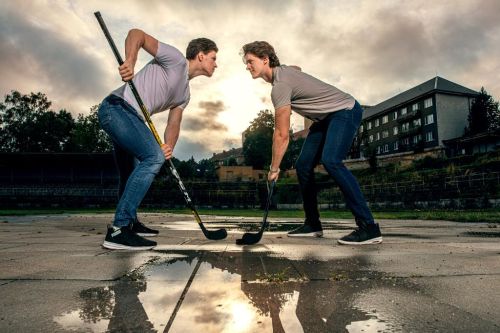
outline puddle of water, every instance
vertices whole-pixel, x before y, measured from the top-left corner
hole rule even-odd
[[[292,261],[284,258],[265,257],[260,259],[255,254],[245,257],[245,253],[233,254],[229,258],[218,254],[189,251],[183,255],[167,255],[151,262],[147,265],[134,271],[108,287],[83,290],[79,294],[79,309],[56,316],[52,319],[65,330],[83,330],[93,332],[118,332],[122,331],[153,332],[249,333],[258,332],[330,332],[344,329],[350,332],[370,332],[385,331],[387,326],[372,313],[368,314],[356,308],[349,296],[353,289],[347,284],[340,287],[333,281],[299,281],[287,279],[280,283],[270,283],[255,278],[256,273],[273,273],[265,271],[264,267],[272,271],[284,267],[292,266]],[[325,267],[331,263],[319,263]]]
[[[80,295],[84,302],[81,309],[67,312],[55,317],[54,320],[58,324],[68,330],[82,330],[93,332],[104,332],[108,327],[113,312],[115,295],[113,291],[110,288],[106,287],[104,288],[94,288],[82,291]]]
[[[346,326],[346,330],[350,333],[355,333],[362,332],[367,333],[386,332],[388,327],[386,323],[379,321],[376,319],[369,319],[367,320],[361,321],[357,321],[353,322]]]

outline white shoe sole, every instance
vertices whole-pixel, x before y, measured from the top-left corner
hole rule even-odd
[[[114,243],[106,241],[104,241],[102,245],[104,248],[118,250],[129,250],[136,251],[149,250],[154,248],[156,246],[129,246],[121,244]]]
[[[374,238],[361,242],[355,242],[345,241],[340,239],[339,238],[338,243],[345,245],[365,245],[374,244],[378,244],[382,243],[383,240],[382,237],[376,237],[378,238]]]
[[[135,233],[139,236],[144,237],[154,237],[158,236],[158,234],[154,234],[142,233]]]
[[[323,232],[321,231],[317,232],[315,232],[300,234],[287,234],[288,237],[316,237],[318,238],[323,237]]]

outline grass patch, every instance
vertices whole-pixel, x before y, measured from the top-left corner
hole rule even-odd
[[[289,269],[289,267],[288,267],[283,270],[283,271],[275,273],[267,273],[263,274],[257,273],[256,276],[259,281],[263,281],[271,283],[280,283],[285,282],[289,280],[289,278],[287,273]]]

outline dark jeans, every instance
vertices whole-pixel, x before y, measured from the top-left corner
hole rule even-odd
[[[303,201],[303,205],[306,217],[306,224],[314,226],[319,224],[319,214],[317,200],[317,191],[314,176],[314,168],[320,161],[330,176],[335,180],[344,196],[347,206],[351,211],[357,221],[361,220],[367,223],[374,223],[373,217],[368,207],[365,199],[355,178],[342,162],[346,157],[362,119],[363,110],[357,101],[351,110],[343,110],[331,113],[326,119],[312,124],[308,135],[304,143],[299,157],[296,163],[296,169]]]
[[[155,177],[158,173],[165,160],[163,153],[150,130],[130,104],[116,96],[110,95],[104,99],[98,111],[100,125],[113,141],[115,158],[120,176],[119,200],[116,211],[113,225],[119,227],[127,226],[136,219],[137,209],[147,192]]]

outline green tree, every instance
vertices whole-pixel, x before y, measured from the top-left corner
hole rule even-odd
[[[179,174],[183,180],[186,179],[191,179],[196,178],[197,174],[198,165],[192,156],[189,160],[185,161],[180,161],[176,164],[176,168]]]
[[[217,179],[216,168],[216,166],[214,162],[210,159],[203,159],[199,161],[198,166],[199,174],[200,178],[201,178],[208,181],[212,181]]]
[[[0,150],[7,152],[60,152],[65,150],[70,140],[72,130],[74,126],[74,120],[70,113],[65,110],[61,110],[57,113],[50,110],[51,103],[43,93],[32,93],[28,95],[23,95],[17,91],[13,91],[6,96],[4,102],[0,104]]]
[[[224,165],[229,166],[236,166],[238,165],[237,162],[236,158],[232,157],[229,158],[224,161]]]
[[[68,147],[68,151],[77,152],[106,152],[111,151],[113,147],[108,135],[100,128],[97,111],[100,105],[96,105],[90,108],[90,114],[88,115],[79,114],[76,121],[74,128],[71,134],[71,142]]]
[[[469,112],[468,119],[469,124],[465,131],[465,135],[473,135],[484,132],[500,129],[500,118],[499,103],[493,100],[492,96],[488,94],[486,90],[482,87],[478,96],[473,101]]]
[[[270,165],[272,149],[272,138],[274,130],[274,116],[270,110],[262,110],[255,119],[251,122],[249,127],[245,130],[245,140],[243,146],[243,153],[245,160],[245,164],[251,166],[256,169],[265,169]]]
[[[269,110],[264,110],[259,112],[258,116],[253,120],[245,132],[245,141],[243,145],[243,153],[246,165],[250,165],[256,169],[265,169],[269,167],[272,157],[272,142],[275,122],[273,113]],[[290,131],[290,139],[289,144],[284,156],[280,167],[284,170],[293,168],[296,161],[300,153],[304,141],[303,137],[296,140],[292,140],[292,131]]]

